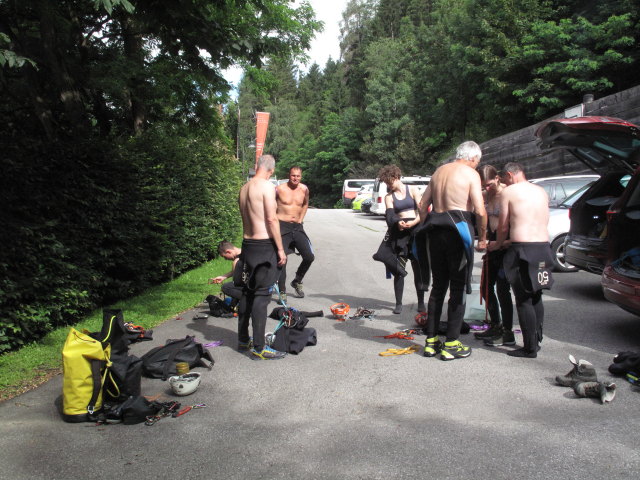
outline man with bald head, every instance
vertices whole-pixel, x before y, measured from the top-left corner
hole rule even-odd
[[[268,304],[270,300],[272,287],[278,279],[287,259],[282,243],[278,219],[276,213],[276,196],[274,186],[269,180],[275,169],[275,158],[270,155],[262,155],[258,161],[255,176],[242,187],[239,196],[239,204],[243,225],[243,243],[237,266],[233,272],[235,286],[242,287],[242,295],[238,308],[239,349],[248,349],[258,359],[278,359],[284,357],[286,353],[275,351],[265,343],[265,332]],[[249,321],[251,317],[253,328],[253,340],[249,336]]]
[[[478,229],[478,249],[483,251],[486,247],[487,216],[484,205],[479,174],[475,169],[478,165],[481,157],[481,151],[478,144],[470,140],[459,145],[454,161],[439,167],[433,175],[420,203],[419,212],[427,233],[429,258],[433,281],[432,289],[427,308],[426,342],[424,352],[424,357],[433,357],[439,354],[442,360],[451,360],[468,357],[471,353],[471,348],[458,341],[465,312],[465,286],[467,293],[471,293],[471,272],[473,267],[474,215]],[[449,290],[446,340],[443,344],[438,337],[440,319],[447,290]],[[428,213],[430,204],[433,209]]]

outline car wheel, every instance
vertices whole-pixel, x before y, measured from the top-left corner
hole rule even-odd
[[[565,242],[566,235],[557,238],[551,243],[551,248],[553,255],[554,270],[560,272],[573,272],[578,270],[578,268],[570,264],[565,262],[564,242]]]

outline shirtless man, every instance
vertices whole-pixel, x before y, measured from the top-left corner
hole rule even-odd
[[[302,281],[315,258],[311,243],[303,228],[303,221],[309,205],[309,190],[307,186],[301,183],[302,172],[300,167],[294,166],[289,169],[289,179],[287,183],[279,185],[276,189],[277,205],[277,213],[282,239],[286,254],[294,253],[294,247],[302,257],[302,261],[297,270],[294,279],[291,284],[299,298],[303,298],[304,294]],[[286,268],[283,268],[278,283],[282,301],[286,302]]]
[[[439,354],[442,361],[468,357],[471,353],[471,348],[458,341],[465,312],[465,285],[470,294],[471,271],[473,267],[473,248],[474,236],[473,217],[474,213],[479,231],[477,248],[480,252],[486,248],[487,215],[485,210],[479,174],[475,170],[481,158],[481,150],[477,143],[469,141],[463,143],[457,148],[455,160],[438,168],[432,177],[419,205],[419,213],[427,233],[430,263],[433,280],[433,285],[427,308],[426,342],[423,356],[433,357]],[[449,289],[447,338],[443,345],[437,335],[444,301],[447,290]],[[428,206],[432,204],[432,211],[428,213]]]
[[[220,275],[214,278],[210,278],[208,282],[210,284],[222,284],[226,279],[233,278],[233,274],[241,253],[241,249],[237,247],[230,242],[225,240],[218,245],[218,254],[227,260],[232,261],[232,267],[230,271],[224,275]],[[242,288],[234,286],[233,282],[229,282],[222,285],[221,289],[223,293],[233,299],[231,306],[233,309],[242,297]]]
[[[242,289],[242,295],[238,308],[238,322],[239,349],[249,349],[252,354],[261,359],[276,359],[284,357],[286,353],[276,351],[265,344],[265,330],[268,304],[270,300],[271,288],[278,279],[282,268],[287,260],[282,243],[278,219],[275,213],[277,209],[274,186],[269,180],[275,169],[275,159],[270,155],[263,155],[259,158],[255,176],[240,189],[239,205],[243,223],[243,243],[237,266],[233,272],[234,284]],[[252,318],[253,334],[253,343],[249,335],[249,318]]]
[[[536,358],[542,338],[542,331],[544,312],[542,301],[542,289],[550,289],[553,282],[551,274],[552,264],[552,255],[549,243],[547,227],[549,216],[548,197],[544,189],[527,181],[522,166],[516,163],[508,163],[503,170],[503,179],[508,186],[501,193],[497,240],[489,244],[489,251],[500,250],[509,234],[511,243],[505,254],[503,264],[507,278],[512,286],[516,300],[516,307],[525,347],[507,353],[511,356],[526,358]]]

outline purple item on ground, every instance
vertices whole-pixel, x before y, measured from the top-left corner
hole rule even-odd
[[[202,345],[205,347],[209,348],[216,347],[222,345],[223,341],[215,341]]]

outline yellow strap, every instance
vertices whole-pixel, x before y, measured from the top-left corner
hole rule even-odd
[[[409,354],[416,352],[420,349],[420,345],[412,345],[405,348],[400,349],[396,348],[389,348],[385,351],[379,353],[379,356],[395,356]]]

